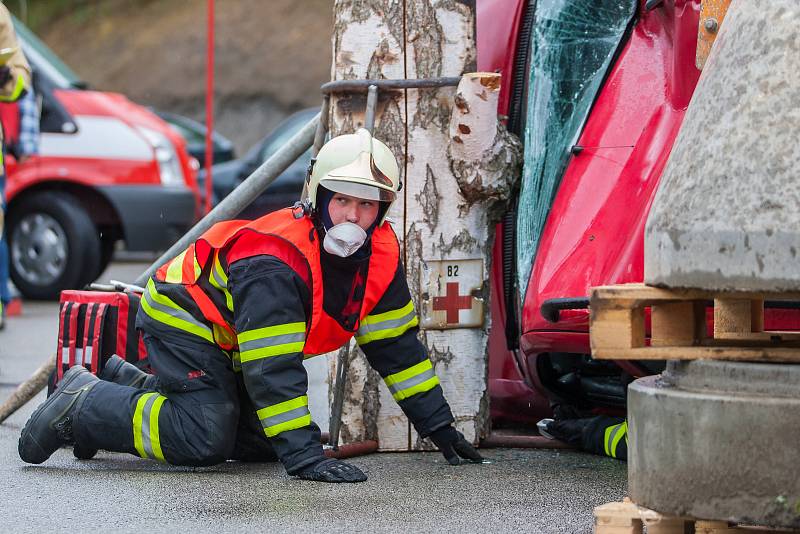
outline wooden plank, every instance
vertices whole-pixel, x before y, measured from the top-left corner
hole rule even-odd
[[[709,359],[739,361],[782,362],[796,363],[800,362],[800,348],[782,347],[725,347],[694,346],[690,347],[645,347],[625,349],[621,348],[593,348],[592,358],[599,359],[621,360],[625,359],[640,360],[684,360]]]
[[[594,508],[593,514],[595,518],[595,534],[640,534],[645,526],[648,534],[683,534],[687,522],[691,521],[690,518],[666,515],[637,505],[627,498],[622,502],[608,503]]]
[[[691,346],[696,344],[705,336],[697,330],[698,322],[695,317],[695,313],[702,313],[702,320],[703,331],[705,327],[705,307],[698,308],[693,300],[683,302],[662,302],[651,306],[651,346]]]
[[[718,298],[714,300],[714,338],[720,338],[728,333],[735,334],[748,334],[752,332],[751,307],[751,301],[746,299]]]
[[[593,513],[595,518],[594,529],[595,534],[641,534],[643,531],[643,526],[639,511],[639,507],[630,501],[625,502],[618,502],[608,503],[594,508]]]
[[[711,300],[717,298],[757,299],[778,300],[800,300],[800,292],[786,292],[718,291],[688,288],[659,288],[637,283],[635,284],[622,284],[606,286],[597,286],[592,289],[591,298],[592,302],[603,302],[607,300],[630,301],[640,301],[649,302],[664,300]]]
[[[652,521],[645,520],[644,523],[647,534],[684,534],[686,522],[683,518],[675,517],[667,517],[665,516]]]
[[[644,308],[628,309],[621,309],[600,307],[594,306],[591,311],[590,340],[593,351],[597,349],[627,349],[645,346]]]
[[[764,299],[751,299],[751,332],[756,333],[764,331]]]
[[[695,521],[695,534],[741,534],[741,531],[735,527],[731,526],[726,522],[722,521],[701,521]]]

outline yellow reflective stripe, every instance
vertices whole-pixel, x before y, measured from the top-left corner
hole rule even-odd
[[[177,313],[185,317],[190,318],[189,312],[180,307],[167,297],[158,293],[151,278],[147,284],[147,292],[140,301],[140,305],[145,313],[152,318],[167,325],[196,335],[214,344],[214,339],[211,329],[198,323],[187,320],[165,310],[156,309],[149,301],[149,299],[162,306],[173,310]]]
[[[616,459],[616,449],[620,441],[624,436],[627,442],[627,421],[624,421],[623,423],[606,427],[604,434],[604,451],[606,455]]]
[[[169,263],[166,274],[165,282],[172,283],[183,283],[182,268],[184,259],[189,249],[186,249]]]
[[[265,434],[269,437],[273,437],[283,432],[305,427],[311,425],[311,415],[309,414],[298,418],[268,427],[264,428]]]
[[[358,344],[361,345],[378,340],[397,337],[404,333],[409,329],[419,324],[419,320],[414,312],[413,302],[409,301],[407,305],[402,308],[374,315],[369,315],[363,319],[357,332],[355,338]]]
[[[384,380],[391,393],[396,401],[400,401],[420,393],[428,391],[439,385],[440,382],[434,371],[431,361],[427,359],[418,364],[398,373],[388,376]]]
[[[141,395],[137,401],[134,412],[133,421],[134,446],[141,458],[153,458],[161,461],[165,461],[160,441],[159,428],[159,414],[166,397],[152,392]]]
[[[150,426],[150,437],[152,449],[156,459],[163,462],[166,462],[161,448],[159,430],[159,414],[166,397],[159,395],[152,406],[149,424]]]
[[[268,437],[273,437],[283,432],[300,428],[307,426],[311,424],[311,415],[308,409],[308,397],[304,394],[303,396],[258,410],[257,414]]]
[[[299,397],[263,408],[257,411],[257,415],[259,419],[263,419],[296,409],[297,408],[308,405],[308,399],[307,394]]]
[[[611,448],[613,453],[613,457],[616,458],[617,451],[617,447],[622,438],[625,437],[627,441],[627,421],[624,421],[620,426],[619,430],[614,437],[611,444]]]
[[[305,333],[306,325],[304,322],[297,322],[271,326],[245,331],[238,334],[237,338],[240,345],[249,341],[265,338],[288,334]]]
[[[380,314],[372,315],[367,315],[361,323],[362,325],[369,324],[373,324],[391,320],[399,319],[413,311],[413,302],[409,300],[409,303],[402,308],[395,310],[391,310]]]
[[[299,352],[303,350],[305,344],[305,340],[300,342],[296,342],[278,345],[245,351],[240,352],[240,358],[241,364],[255,360]]]
[[[233,300],[231,295],[227,288],[228,279],[219,260],[219,251],[215,255],[213,265],[212,272],[209,278],[210,283],[216,288],[223,292],[226,302],[226,306],[232,313],[233,309]]]
[[[143,446],[142,431],[142,417],[144,409],[148,399],[157,393],[145,393],[139,397],[134,413],[133,420],[134,447],[142,458],[148,458]]]
[[[419,322],[418,317],[414,316],[411,320],[399,327],[379,330],[372,332],[368,332],[362,335],[355,335],[356,342],[360,345],[363,345],[373,341],[384,339],[397,337],[401,335],[411,328],[418,325]]]
[[[390,386],[406,380],[433,368],[431,361],[427,359],[419,363],[398,373],[388,375],[384,380],[387,385]]]
[[[214,266],[221,281],[227,288],[228,278],[222,267],[221,263],[219,260],[219,251],[215,256],[214,262]]]
[[[393,394],[393,397],[397,402],[413,396],[419,393],[423,393],[432,389],[436,386],[440,384],[439,378],[436,375],[414,386],[397,392]]]
[[[305,333],[306,325],[302,322],[297,322],[260,328],[239,333],[237,337],[240,351],[240,362],[245,363],[254,360],[299,352],[303,350],[305,343]]]
[[[22,93],[25,88],[25,81],[22,75],[17,75],[16,80],[14,88],[9,96],[0,95],[0,101],[7,102],[13,102],[19,99]]]

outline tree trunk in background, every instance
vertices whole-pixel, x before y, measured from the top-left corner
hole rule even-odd
[[[487,352],[489,320],[488,277],[494,228],[492,216],[502,210],[518,172],[520,152],[518,143],[497,122],[497,98],[500,84],[499,75],[484,73],[465,77],[458,87],[390,92],[380,91],[374,135],[390,147],[398,159],[404,185],[389,214],[398,237],[412,296],[421,321],[421,335],[461,431],[470,441],[477,441],[488,429]],[[335,0],[332,79],[380,78],[391,79],[458,76],[475,70],[474,6],[467,2],[452,0]],[[359,350],[353,350],[343,416],[341,442],[378,439],[381,451],[431,448],[422,442]],[[341,94],[332,99],[330,123],[331,136],[350,133],[364,124],[365,95]]]

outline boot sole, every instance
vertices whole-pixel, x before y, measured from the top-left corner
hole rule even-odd
[[[30,428],[35,425],[41,415],[54,401],[58,393],[54,393],[40,406],[33,413],[26,424],[22,429],[18,444],[18,451],[20,458],[27,463],[36,464],[40,464],[47,460],[53,453],[47,454],[36,439],[31,435]],[[84,374],[83,372],[73,372],[71,376],[66,376],[70,374],[70,370],[68,370],[57,387],[56,391],[60,388],[66,389],[73,381]],[[39,450],[39,454],[31,458],[26,459],[23,453],[23,440],[34,445]]]

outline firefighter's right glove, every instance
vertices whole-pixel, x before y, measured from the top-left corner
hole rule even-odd
[[[462,459],[466,460],[472,463],[483,463],[483,458],[473,446],[467,441],[463,435],[451,426],[434,431],[430,436],[431,441],[437,446],[444,456],[447,461],[452,465],[458,465],[462,463]]]
[[[307,467],[296,475],[302,479],[322,482],[337,483],[347,483],[362,482],[367,480],[367,477],[359,468],[337,459],[329,458]]]

